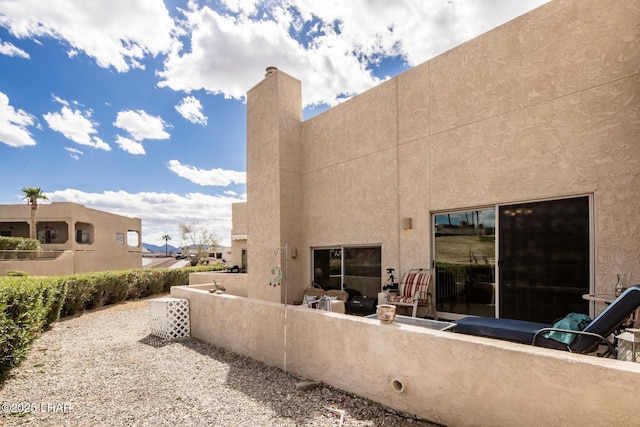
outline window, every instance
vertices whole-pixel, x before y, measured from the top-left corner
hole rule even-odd
[[[355,295],[359,294],[377,298],[381,288],[381,246],[342,246],[338,247],[313,249],[312,281],[325,289],[344,289]]]
[[[57,243],[58,232],[56,228],[56,224],[44,223],[43,227],[41,223],[37,223],[37,237],[41,244],[48,244]]]
[[[241,266],[240,266],[243,272],[246,272],[247,270],[247,249],[242,249],[241,252]]]
[[[124,245],[125,243],[125,234],[123,233],[116,233],[116,244],[120,245]]]
[[[444,316],[457,317],[464,315],[492,316],[549,323],[571,312],[588,313],[588,303],[581,296],[589,292],[591,280],[591,254],[590,197],[582,196],[564,199],[513,204],[475,210],[450,212],[434,215],[434,263],[436,302],[437,308]]]
[[[93,228],[93,224],[86,223],[80,222],[75,222],[75,239],[77,243],[82,244],[92,244],[94,237],[93,233],[94,229]]]
[[[90,242],[90,235],[89,230],[77,229],[76,232],[76,242],[82,244],[89,244]]]
[[[138,247],[140,244],[140,240],[139,233],[136,231],[131,231],[131,230],[127,232],[127,240],[128,246],[133,247]]]

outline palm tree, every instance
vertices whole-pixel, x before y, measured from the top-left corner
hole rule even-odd
[[[168,241],[172,239],[171,238],[168,234],[164,234],[161,238],[165,240],[165,256],[168,256]]]
[[[22,198],[27,200],[31,207],[31,213],[30,236],[31,239],[36,239],[36,226],[35,219],[38,202],[38,199],[48,200],[47,196],[43,194],[40,187],[27,187],[20,190],[26,195]]]

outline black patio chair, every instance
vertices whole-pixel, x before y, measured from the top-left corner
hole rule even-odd
[[[510,319],[478,317],[466,317],[455,321],[456,325],[455,332],[460,333],[529,344],[536,346],[567,351],[575,353],[586,354],[592,353],[598,349],[600,345],[607,345],[607,351],[601,355],[615,355],[615,349],[613,343],[607,338],[619,329],[640,306],[640,285],[635,285],[630,287],[608,306],[581,331],[556,328],[548,324]],[[569,345],[547,337],[548,332],[557,332],[576,335]]]

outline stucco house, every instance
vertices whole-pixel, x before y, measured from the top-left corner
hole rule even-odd
[[[628,281],[640,281],[640,226],[635,220],[640,203],[640,71],[638,4],[633,1],[605,3],[556,0],[438,56],[308,120],[302,120],[301,82],[281,69],[268,67],[266,77],[247,93],[247,214],[250,297],[279,302],[300,300],[304,288],[314,281],[375,296],[386,282],[386,269],[393,268],[397,277],[413,268],[433,269],[439,317],[479,315],[550,321],[571,311],[590,312],[583,293],[612,291],[619,273]],[[286,287],[267,286],[274,265],[285,271],[285,257],[273,253],[287,244]]]
[[[637,0],[600,1],[554,0],[537,9],[407,71],[312,118],[302,121],[301,82],[284,71],[269,67],[265,78],[247,93],[247,195],[246,212],[247,274],[218,278],[227,290],[222,295],[204,281],[171,288],[172,296],[189,300],[192,336],[277,367],[302,378],[310,378],[371,399],[403,412],[449,426],[636,425],[640,364],[443,331],[293,305],[312,281],[374,295],[382,288],[387,268],[393,268],[397,277],[414,267],[434,270],[437,316],[446,319],[477,315],[548,321],[557,312],[578,311],[596,314],[603,306],[590,304],[581,295],[591,292],[612,293],[619,273],[627,284],[640,282],[640,225],[637,220],[640,189],[640,6]]]
[[[35,275],[63,275],[83,272],[138,268],[142,266],[142,255],[141,220],[88,208],[80,204],[68,202],[39,203],[36,215],[36,234],[44,251],[41,258],[30,260],[0,259],[0,275],[6,275],[8,270],[19,270]],[[30,204],[7,204],[0,206],[0,235],[10,237],[29,237],[30,217]]]

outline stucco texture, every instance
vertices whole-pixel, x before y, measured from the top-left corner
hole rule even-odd
[[[311,309],[304,306],[292,306],[227,295],[214,295],[194,287],[171,287],[172,297],[189,299],[192,336],[282,369],[302,378],[320,381],[431,421],[450,426],[591,426],[634,425],[637,403],[637,385],[640,380],[640,364],[575,354],[396,323],[382,324],[377,320]]]
[[[632,219],[639,206],[637,196],[640,184],[640,54],[640,5],[632,0],[609,3],[556,0],[428,61],[306,121],[296,121],[293,106],[300,101],[296,91],[278,89],[284,78],[288,87],[301,83],[279,70],[252,89],[248,98],[248,158],[263,156],[261,161],[247,162],[250,242],[277,248],[276,235],[298,249],[299,256],[292,270],[294,293],[300,294],[311,278],[311,248],[352,244],[382,246],[383,268],[392,267],[400,272],[431,265],[431,215],[439,212],[587,195],[592,199],[593,257],[592,289],[597,292],[611,291],[616,273],[625,272],[631,281],[640,281],[640,225]],[[269,257],[262,246],[253,259]],[[412,218],[411,230],[401,227],[405,218]],[[280,159],[276,158],[273,144],[280,146]],[[268,264],[257,261],[259,271]]]

